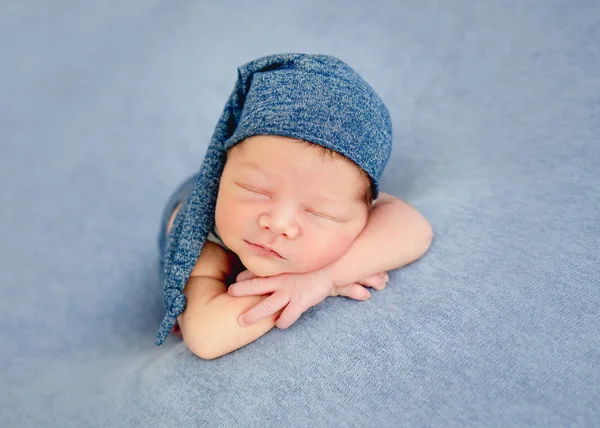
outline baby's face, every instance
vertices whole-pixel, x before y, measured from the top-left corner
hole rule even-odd
[[[313,271],[331,263],[343,255],[366,225],[369,211],[363,199],[365,185],[357,167],[344,160],[325,156],[321,150],[290,138],[275,136],[257,136],[246,139],[241,146],[234,147],[230,152],[221,178],[216,207],[216,227],[225,245],[236,253],[246,268],[258,276],[270,276],[282,273],[296,273]],[[272,249],[275,253],[261,248]]]

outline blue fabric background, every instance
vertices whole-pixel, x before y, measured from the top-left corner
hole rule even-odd
[[[285,2],[93,0],[84,2],[27,0],[0,3],[0,427],[202,426],[381,426],[600,426],[600,48],[600,4],[596,1],[326,1]],[[380,186],[416,206],[431,221],[436,235],[430,252],[417,262],[392,274],[389,286],[366,303],[333,297],[306,313],[289,331],[274,330],[241,350],[210,363],[194,358],[176,338],[157,348],[153,338],[163,313],[156,235],[165,201],[183,179],[196,171],[230,90],[238,65],[262,55],[286,51],[332,54],[352,65],[378,91],[390,109],[395,133],[393,154]]]

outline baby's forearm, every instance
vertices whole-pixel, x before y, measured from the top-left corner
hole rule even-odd
[[[426,252],[432,242],[432,230],[427,220],[411,206],[396,198],[386,195],[383,199],[376,203],[365,228],[345,254],[332,264],[326,267],[330,272],[336,286],[347,285],[379,272],[393,270],[410,263],[419,258]]]
[[[217,358],[240,348],[256,340],[274,327],[276,318],[282,313],[280,311],[248,327],[241,327],[237,321],[240,314],[260,303],[268,296],[230,297],[226,292],[227,288],[223,282],[212,278],[202,277],[194,277],[189,280],[186,286],[187,305],[185,310],[179,318],[180,329],[185,342],[189,349],[200,358],[207,359]],[[207,289],[212,289],[208,294]]]
[[[227,287],[223,281],[212,277],[202,276],[191,276],[184,289],[187,299],[186,309],[178,318],[179,325],[183,339],[191,352],[204,359],[214,359],[238,349],[254,341],[272,329],[275,325],[275,321],[283,310],[279,311],[268,317],[248,327],[241,327],[238,323],[238,318],[242,313],[258,304],[269,296],[232,297],[227,294]],[[181,203],[171,216],[167,229],[167,234],[179,209]]]

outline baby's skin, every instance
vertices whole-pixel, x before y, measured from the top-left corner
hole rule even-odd
[[[322,147],[285,137],[264,135],[251,137],[230,149],[221,178],[215,213],[216,229],[229,251],[211,242],[206,242],[184,290],[188,305],[178,320],[183,338],[190,350],[203,359],[216,358],[252,342],[275,326],[286,329],[297,320],[303,312],[330,296],[343,296],[358,300],[366,300],[371,296],[366,287],[383,290],[389,278],[387,272],[416,260],[426,252],[432,242],[432,230],[426,219],[408,204],[393,196],[381,192],[374,204],[369,199],[370,181],[360,168],[350,161],[338,155],[325,152]],[[179,206],[170,218],[169,230],[176,216]],[[228,286],[236,276],[238,282]]]

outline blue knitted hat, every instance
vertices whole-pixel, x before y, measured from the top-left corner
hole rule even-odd
[[[191,193],[182,205],[169,234],[164,255],[164,301],[167,312],[158,332],[156,344],[162,344],[186,305],[186,298],[182,291],[198,258],[207,236],[213,225],[220,178],[225,164],[227,150],[247,137],[258,135],[276,135],[304,140],[333,150],[347,157],[363,169],[371,179],[374,200],[379,192],[378,181],[391,154],[392,126],[388,110],[374,90],[348,65],[336,58],[324,55],[292,54],[278,54],[257,59],[238,68],[238,79],[216,127]]]

